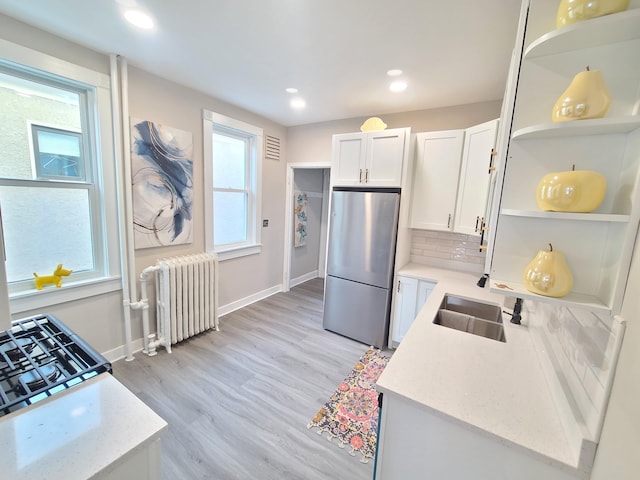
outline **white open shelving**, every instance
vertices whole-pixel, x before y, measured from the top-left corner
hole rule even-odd
[[[640,215],[640,117],[637,112],[640,101],[640,8],[583,21],[540,34],[553,23],[546,4],[543,8],[530,8],[526,31],[538,38],[525,38],[515,101],[507,157],[502,173],[504,178],[492,262],[490,287],[493,291],[516,297],[612,313],[619,312]],[[572,163],[579,169],[598,171],[607,178],[607,194],[601,206],[593,213],[548,212],[537,209],[535,198],[537,185],[542,176],[550,172],[570,170]],[[588,65],[602,71],[613,98],[607,117],[551,123],[551,109],[573,77]],[[573,290],[566,296],[558,298],[542,296],[529,292],[524,285],[523,271],[539,250],[546,249],[549,243],[565,256],[574,278]]]

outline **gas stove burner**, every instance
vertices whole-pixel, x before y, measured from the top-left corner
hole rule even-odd
[[[0,418],[26,406],[31,405],[92,378],[96,375],[112,372],[110,363],[100,354],[54,316],[41,314],[12,322],[12,327],[4,332],[0,332]]]
[[[12,362],[19,360],[23,357],[23,354],[19,347],[21,347],[29,354],[34,350],[35,344],[31,339],[25,338],[16,338],[18,339],[7,341],[9,342],[0,345],[0,352],[4,353]],[[5,363],[1,354],[0,356],[0,362]]]
[[[37,370],[31,370],[19,376],[20,383],[19,387],[23,394],[27,393],[24,388],[25,384],[32,392],[46,386],[47,382],[52,383],[62,374],[55,365],[47,364],[39,367],[45,377],[46,377],[47,381],[41,377]]]

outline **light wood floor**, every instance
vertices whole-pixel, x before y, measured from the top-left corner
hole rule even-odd
[[[366,346],[322,329],[322,280],[316,279],[291,289],[289,293],[280,293],[220,318],[221,332],[209,332],[174,346],[172,355],[163,349],[153,359],[139,352],[133,362],[118,361],[114,365],[114,376],[168,422],[169,427],[162,440],[164,480],[218,479],[305,480],[348,479],[372,479],[373,461],[365,464],[333,442],[307,428],[307,424],[366,350]]]

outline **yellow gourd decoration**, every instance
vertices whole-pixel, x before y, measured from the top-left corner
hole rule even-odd
[[[552,244],[549,244],[549,251],[540,250],[534,259],[528,264],[523,273],[524,283],[527,290],[540,295],[552,297],[562,297],[566,295],[570,292],[573,285],[573,279],[572,274],[567,264],[563,254],[553,250]]]
[[[573,79],[570,85],[556,102],[553,108],[552,115],[553,122],[559,122],[593,118],[601,118],[605,116],[607,112],[611,101],[611,97],[605,83],[601,72],[596,70],[590,70],[587,65],[586,71],[578,73]]]
[[[561,0],[556,17],[556,26],[559,28],[566,25],[585,20],[626,10],[629,6],[630,0]]]
[[[606,191],[606,180],[604,176],[596,172],[590,171],[575,171],[575,164],[571,171],[551,173],[544,176],[538,184],[536,198],[538,209],[549,211],[583,213],[591,212],[598,208],[604,199]]]

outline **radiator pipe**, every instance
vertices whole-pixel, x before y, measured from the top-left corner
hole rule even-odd
[[[142,317],[143,337],[144,345],[143,352],[149,356],[153,356],[157,353],[156,348],[161,345],[161,340],[158,338],[156,339],[154,334],[150,334],[149,319],[149,305],[147,291],[147,279],[149,275],[154,273],[160,269],[160,266],[155,265],[144,268],[140,275],[140,299],[137,303],[134,308],[140,308],[142,311]]]
[[[130,238],[128,234],[128,225],[132,220],[127,208],[126,193],[130,184],[127,180],[127,168],[126,155],[127,149],[123,147],[123,130],[121,119],[125,119],[122,106],[126,101],[126,93],[120,90],[118,81],[120,77],[118,67],[118,55],[110,54],[111,95],[112,113],[112,124],[114,139],[114,158],[116,166],[116,181],[119,227],[120,269],[123,300],[124,331],[125,341],[124,349],[126,362],[134,359],[132,352],[131,313],[131,288],[129,275],[131,258]],[[135,297],[135,282],[134,284],[134,299]],[[126,63],[123,68],[126,69]]]

